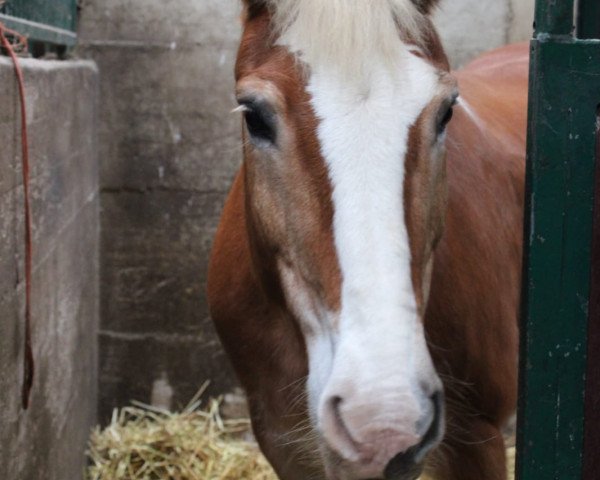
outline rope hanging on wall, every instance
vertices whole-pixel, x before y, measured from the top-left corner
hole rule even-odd
[[[17,80],[20,99],[21,122],[22,171],[24,192],[25,238],[25,334],[22,394],[22,409],[28,409],[34,374],[34,362],[31,337],[31,306],[32,262],[32,222],[30,205],[29,182],[29,155],[26,112],[24,78],[17,56],[17,52],[27,52],[28,48],[26,38],[18,33],[7,28],[0,21],[0,41],[3,48],[12,59]],[[12,37],[10,42],[7,37]]]

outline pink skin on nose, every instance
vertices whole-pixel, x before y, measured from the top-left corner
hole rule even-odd
[[[421,413],[415,398],[409,395],[395,398],[395,401],[388,403],[374,397],[369,399],[369,392],[364,392],[363,400],[368,399],[369,403],[361,403],[351,400],[347,401],[335,396],[322,404],[320,419],[322,433],[329,447],[343,459],[353,465],[353,470],[364,478],[380,476],[390,460],[399,453],[406,451],[420,442],[422,438],[415,431]]]

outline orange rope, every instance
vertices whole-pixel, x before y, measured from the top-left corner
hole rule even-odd
[[[22,394],[22,405],[24,409],[28,409],[34,374],[34,362],[31,337],[31,311],[32,257],[32,222],[30,204],[29,181],[30,173],[25,97],[24,76],[17,57],[16,50],[27,51],[27,39],[18,33],[7,28],[0,21],[0,41],[2,46],[11,58],[13,63],[20,97],[21,125],[22,169],[24,193],[25,229],[25,287],[26,291],[25,308],[25,335]],[[13,44],[7,39],[7,35],[13,38]]]

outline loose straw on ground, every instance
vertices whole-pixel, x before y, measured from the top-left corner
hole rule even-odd
[[[114,412],[111,424],[104,430],[96,429],[92,434],[88,453],[91,463],[87,470],[87,480],[278,480],[254,442],[244,440],[243,435],[249,431],[250,425],[247,419],[223,420],[219,413],[220,401],[211,399],[206,409],[200,409],[200,403],[196,398],[182,413],[173,413],[140,404]]]

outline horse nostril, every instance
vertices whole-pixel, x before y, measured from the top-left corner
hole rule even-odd
[[[332,396],[325,404],[326,407],[323,416],[324,434],[330,445],[344,458],[351,461],[358,461],[360,455],[359,451],[359,447],[353,438],[345,422],[341,412],[341,406],[345,400],[340,396]]]
[[[444,431],[444,393],[440,390],[430,397],[434,407],[434,415],[430,426],[419,445],[417,446],[416,459],[417,463],[422,461],[424,456],[440,441]]]
[[[413,478],[418,478],[421,472],[421,465],[425,456],[435,445],[441,438],[443,434],[444,406],[444,396],[442,391],[437,391],[431,398],[434,414],[430,425],[426,433],[420,443],[397,455],[389,462],[385,469],[384,475],[386,480],[391,480]]]

